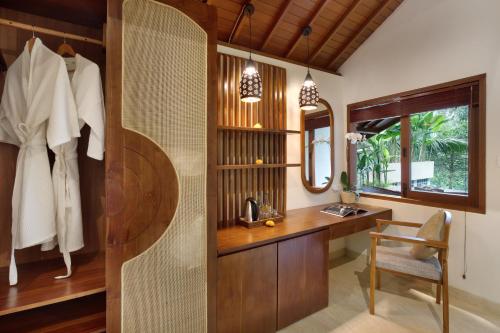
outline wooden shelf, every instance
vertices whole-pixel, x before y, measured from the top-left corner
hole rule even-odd
[[[300,164],[246,164],[242,165],[219,165],[217,166],[217,170],[232,170],[245,169],[276,168],[296,167],[300,167]]]
[[[267,133],[288,134],[300,134],[300,131],[294,130],[279,129],[261,128],[244,127],[224,126],[218,126],[218,130],[235,131],[246,132]]]
[[[51,260],[19,265],[18,268],[19,284],[15,286],[9,286],[8,281],[8,267],[0,268],[0,316],[44,306],[94,294],[104,292],[105,290],[105,262],[104,253],[97,254],[76,256],[73,258],[73,276],[67,279],[57,280],[53,277],[65,274],[66,270],[62,258],[55,260]]]
[[[61,333],[65,332],[78,333],[98,333],[106,331],[106,293],[102,292],[97,294],[41,307],[25,311],[14,313],[0,317],[0,333],[5,332],[28,333],[28,332]]]

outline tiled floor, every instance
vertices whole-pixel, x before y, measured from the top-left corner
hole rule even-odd
[[[442,306],[435,303],[434,293],[428,283],[397,277],[382,273],[382,287],[380,291],[376,290],[376,316],[371,316],[368,311],[369,283],[369,269],[365,255],[354,258],[342,258],[335,261],[329,272],[330,285],[329,306],[322,310],[280,331],[280,333],[332,333],[351,332],[388,333],[423,332],[427,333],[441,332],[442,324]],[[450,297],[450,332],[479,333],[500,332],[500,307],[498,310]]]

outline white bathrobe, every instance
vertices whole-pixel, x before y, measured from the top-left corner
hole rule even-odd
[[[74,139],[69,142],[54,149],[55,154],[55,161],[52,174],[56,204],[57,238],[41,248],[45,250],[50,250],[58,244],[67,268],[67,275],[55,277],[62,278],[71,276],[71,263],[70,252],[77,251],[84,246],[80,192],[77,147],[78,140]],[[97,160],[102,160],[104,151],[104,124],[105,120],[104,101],[99,67],[94,63],[78,54],[73,58],[66,59],[70,73],[72,89],[77,109],[80,130],[87,123],[91,130],[88,144],[87,155]]]
[[[56,233],[54,193],[46,145],[51,149],[79,136],[79,129],[76,108],[64,60],[58,55],[44,46],[40,40],[36,38],[30,55],[27,44],[22,53],[8,69],[0,109],[0,140],[20,147],[18,156],[12,202],[12,249],[9,275],[10,285],[17,284],[17,272],[14,256],[14,249],[21,249],[50,241]]]

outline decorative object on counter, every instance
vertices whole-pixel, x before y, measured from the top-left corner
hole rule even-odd
[[[358,142],[362,142],[366,140],[366,136],[361,134],[362,133],[351,132],[350,133],[346,133],[345,138],[352,144],[357,144]]]
[[[258,202],[255,198],[247,198],[245,208],[245,217],[240,217],[238,224],[242,225],[248,228],[252,228],[265,225],[270,227],[271,221],[273,225],[282,221],[284,217],[278,213],[272,206],[268,199],[268,193],[264,194],[262,202]]]
[[[249,30],[250,34],[249,43],[249,59],[248,59],[240,81],[240,97],[241,101],[248,103],[252,103],[257,102],[261,100],[262,90],[262,82],[255,63],[252,59],[252,15],[255,9],[252,4],[248,3],[244,9],[244,14],[248,16],[249,20]]]
[[[275,226],[275,222],[273,220],[269,220],[265,222],[265,225],[268,227],[273,227]]]
[[[259,165],[262,165],[263,164],[263,160],[261,159],[257,159],[255,163]]]
[[[343,189],[340,193],[342,203],[348,204],[355,203],[357,200],[359,196],[354,190],[352,186],[351,185],[347,172],[343,171],[341,175],[341,182]]]
[[[250,197],[246,199],[245,212],[245,220],[248,222],[253,222],[258,220],[259,218],[259,206],[256,200],[255,199]]]
[[[335,203],[321,210],[322,213],[324,213],[336,216],[343,217],[354,215],[362,214],[367,212],[367,210],[360,208],[355,204],[350,205],[346,205],[341,203]]]
[[[284,217],[283,216],[278,214],[277,216],[269,218],[264,219],[260,219],[256,221],[253,221],[249,222],[243,217],[240,218],[237,222],[237,224],[241,225],[247,228],[253,228],[257,227],[266,226],[266,222],[267,223],[271,221],[275,224],[283,222]]]
[[[300,91],[299,100],[299,105],[302,110],[316,110],[319,99],[319,93],[310,73],[309,62],[310,58],[309,49],[309,37],[313,29],[309,26],[306,26],[303,30],[303,36],[307,38],[307,65],[308,65],[306,77],[304,82]]]
[[[272,206],[268,199],[268,197],[267,193],[263,195],[263,200],[261,203],[259,207],[259,219],[265,219],[270,218],[276,215],[276,212],[274,211]]]
[[[261,124],[258,122],[252,127],[258,129],[259,129],[263,128]]]

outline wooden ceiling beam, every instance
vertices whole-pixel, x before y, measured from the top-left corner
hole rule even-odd
[[[271,40],[272,36],[276,30],[277,28],[281,23],[283,19],[283,18],[289,9],[293,1],[291,0],[285,0],[282,4],[278,11],[277,15],[273,18],[273,22],[261,47],[260,46],[260,50],[262,50],[266,48]]]
[[[240,11],[233,25],[233,27],[229,36],[227,43],[231,44],[235,38],[236,39],[240,35],[242,28],[242,23],[243,19],[245,16],[245,8],[249,1],[244,1],[242,4]]]
[[[392,0],[384,0],[375,10],[365,21],[354,34],[352,37],[348,39],[332,57],[328,63],[327,68],[331,68],[335,63],[342,55],[356,40],[365,30],[378,16],[389,4]]]
[[[321,1],[320,1],[315,10],[312,16],[308,19],[308,24],[307,22],[306,26],[312,26],[320,14],[327,4],[328,4],[329,0],[323,0]],[[295,50],[298,45],[302,35],[303,30],[301,28],[294,38],[294,41],[288,49],[288,50],[285,56],[287,58],[291,56],[291,55]]]
[[[346,10],[342,16],[335,24],[329,32],[323,39],[318,46],[313,52],[311,56],[310,61],[312,63],[320,53],[329,41],[339,30],[343,25],[347,19],[354,11],[359,5],[360,4],[362,0],[355,0],[347,10],[346,8]]]

